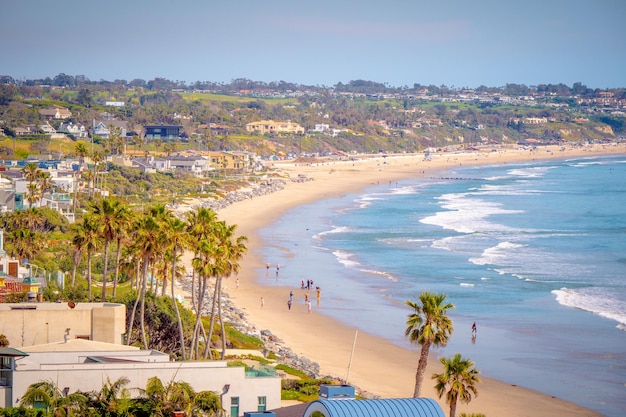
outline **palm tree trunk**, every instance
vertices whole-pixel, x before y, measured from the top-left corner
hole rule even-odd
[[[137,294],[136,299],[134,303],[131,315],[129,319],[126,343],[128,346],[130,343],[131,337],[134,326],[135,318],[137,307],[139,303],[140,297],[139,291],[137,291]],[[139,272],[139,258],[137,261],[137,272]],[[139,281],[139,276],[137,275],[136,279],[138,283]]]
[[[102,287],[102,302],[106,302],[106,289],[107,285],[108,263],[108,257],[109,241],[105,239],[104,244],[103,252],[104,264],[103,268]]]
[[[420,357],[416,373],[415,381],[414,398],[419,398],[421,394],[421,385],[425,374],[428,356],[431,343],[428,339],[422,346],[420,353]]]
[[[178,323],[180,343],[182,359],[183,361],[186,360],[185,344],[183,327],[179,309],[177,301],[175,295],[175,285],[174,285],[176,270],[176,258],[177,254],[176,247],[174,247],[172,253],[173,251],[172,271],[171,288],[171,292],[172,300],[175,310],[177,318]]]
[[[145,350],[149,349],[146,337],[145,326],[145,300],[147,289],[147,275],[148,268],[149,256],[147,253],[144,257],[142,266],[143,270],[143,276],[142,287],[140,295],[141,296],[140,315],[140,323],[142,340]]]
[[[191,350],[194,354],[193,358],[198,359],[198,355],[199,353],[198,349],[199,341],[199,329],[201,321],[202,311],[202,305],[204,301],[204,295],[206,291],[206,277],[199,277],[199,284],[201,287],[198,298],[196,314],[196,321],[194,327]]]
[[[455,417],[456,411],[456,407],[457,403],[456,399],[455,399],[450,402],[450,417]]]
[[[218,316],[220,324],[221,331],[222,347],[221,356],[220,360],[224,360],[225,356],[226,344],[226,340],[225,329],[222,316],[221,294],[222,286],[222,279],[220,276],[219,281],[218,292]]]
[[[75,250],[73,254],[73,263],[72,276],[71,285],[73,286],[75,285],[76,273],[78,265],[79,264],[82,257],[82,253],[79,250]]]
[[[87,257],[87,270],[88,290],[88,296],[90,303],[92,300],[92,287],[91,266],[91,252],[92,251],[88,250]]]
[[[119,272],[121,253],[121,239],[118,238],[117,241],[116,257],[115,266],[115,271],[112,295],[114,299],[116,296],[116,291],[119,278]],[[132,284],[131,287],[132,289]]]
[[[204,356],[205,360],[207,357],[212,360],[213,359],[212,354],[210,350],[210,343],[212,338],[214,326],[215,318],[215,312],[217,303],[218,289],[218,283],[219,277],[216,277],[213,294],[212,301],[210,317],[210,322],[207,343],[205,349]]]

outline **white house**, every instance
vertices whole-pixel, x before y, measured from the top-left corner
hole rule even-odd
[[[167,354],[123,345],[77,339],[66,337],[65,341],[14,349],[3,348],[0,352],[2,367],[0,379],[0,407],[16,406],[30,385],[40,381],[52,381],[63,391],[69,393],[80,391],[99,391],[107,380],[115,381],[122,377],[128,378],[129,382],[126,386],[131,397],[138,397],[150,378],[157,377],[165,384],[176,381],[189,383],[195,391],[211,391],[221,396],[223,408],[230,410],[232,415],[241,416],[248,411],[263,411],[280,407],[281,381],[275,374],[246,373],[245,368],[228,366],[226,361],[206,361],[172,362]]]

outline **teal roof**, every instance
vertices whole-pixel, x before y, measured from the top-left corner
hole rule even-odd
[[[319,411],[326,417],[445,417],[443,411],[437,402],[429,398],[407,398],[405,399],[387,399],[365,400],[344,399],[338,400],[319,400],[312,402],[306,410],[303,417],[310,417],[313,412]]]

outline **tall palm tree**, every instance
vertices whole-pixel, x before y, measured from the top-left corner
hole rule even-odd
[[[105,198],[91,204],[90,211],[94,221],[97,226],[98,235],[102,239],[103,245],[103,256],[104,260],[103,265],[102,290],[102,302],[106,301],[106,294],[108,274],[108,256],[110,243],[122,234],[122,230],[126,224],[127,211],[123,204],[118,200],[110,198]]]
[[[192,283],[192,305],[196,314],[196,320],[192,337],[190,356],[198,358],[198,346],[202,309],[206,292],[209,277],[213,274],[213,259],[211,255],[214,245],[212,233],[214,224],[217,220],[217,215],[212,209],[204,208],[199,208],[197,211],[187,214],[187,228],[190,238],[191,249],[194,251],[194,257],[192,261],[193,270]],[[195,278],[197,272],[198,277],[197,290],[196,289]]]
[[[129,235],[131,226],[133,225],[134,213],[127,207],[129,206],[122,204],[117,212],[118,226],[116,230],[116,240],[117,246],[116,246],[115,269],[112,297],[116,298],[117,287],[119,280],[120,265],[122,249],[122,243]]]
[[[41,200],[46,192],[52,190],[55,184],[52,179],[52,177],[49,172],[45,171],[39,171],[36,179],[39,189],[39,200]]]
[[[407,317],[405,335],[408,336],[411,343],[416,343],[421,345],[421,350],[415,380],[414,398],[420,397],[421,387],[426,369],[429,351],[431,346],[445,346],[449,337],[453,330],[452,320],[447,316],[447,311],[455,307],[450,303],[446,303],[446,295],[442,294],[434,294],[424,290],[419,296],[418,302],[408,300],[404,303],[414,311]]]
[[[216,222],[213,232],[216,243],[216,252],[214,255],[216,259],[216,268],[214,269],[215,279],[214,293],[213,298],[209,331],[207,340],[210,341],[212,336],[214,322],[216,301],[217,301],[217,317],[220,323],[222,344],[221,359],[223,360],[225,355],[226,345],[225,329],[222,318],[221,298],[222,282],[224,277],[230,277],[233,273],[237,274],[240,268],[239,262],[247,250],[245,243],[248,239],[244,236],[235,236],[236,225],[227,225],[224,221]],[[205,351],[205,357],[209,356],[212,360],[209,343],[206,344]]]
[[[478,370],[473,368],[474,364],[471,360],[462,358],[460,352],[450,358],[442,357],[440,360],[444,367],[444,372],[440,374],[435,374],[431,377],[437,381],[435,387],[440,399],[445,393],[446,401],[450,406],[450,417],[455,417],[457,402],[459,400],[465,403],[469,403],[472,399],[472,395],[477,396],[478,391],[475,385],[481,381],[478,377]]]
[[[81,222],[76,226],[74,235],[72,239],[73,245],[77,250],[86,251],[87,257],[87,272],[88,292],[89,300],[92,301],[92,256],[99,246],[99,239],[96,225],[92,216],[88,214],[83,217]]]
[[[172,262],[171,269],[171,295],[177,318],[179,333],[182,360],[186,360],[185,343],[182,320],[175,295],[175,281],[177,273],[177,268],[178,252],[184,250],[188,244],[188,237],[186,229],[187,225],[186,223],[170,214],[167,218],[167,231],[166,235],[168,240],[168,244]]]
[[[140,250],[142,270],[142,287],[139,295],[140,301],[140,321],[142,341],[145,349],[148,349],[148,343],[146,338],[145,325],[145,298],[147,290],[148,272],[148,267],[163,248],[162,244],[164,237],[162,221],[165,211],[164,205],[155,205],[146,211],[139,220],[137,227],[137,236],[135,242],[141,246]],[[134,314],[130,321],[129,327],[131,327],[134,321]]]

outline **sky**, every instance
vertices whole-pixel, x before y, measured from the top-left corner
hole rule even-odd
[[[266,82],[283,81],[306,85],[331,86],[356,80],[368,80],[399,87],[417,84],[453,87],[501,87],[507,84],[573,84],[579,82],[590,88],[626,88],[626,0],[620,0],[321,0],[106,0],[0,0],[0,73],[20,80],[53,77],[59,74],[83,75],[92,80],[124,80],[164,78],[189,84],[197,81],[228,82],[240,78]]]

